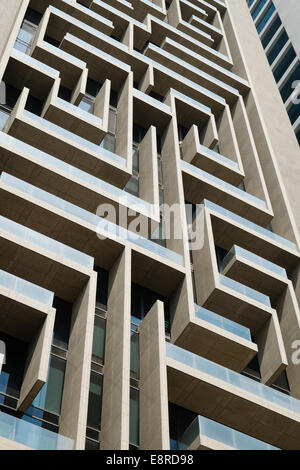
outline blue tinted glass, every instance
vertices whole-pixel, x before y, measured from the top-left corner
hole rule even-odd
[[[272,64],[276,58],[280,53],[288,40],[289,39],[287,34],[286,31],[283,31],[281,35],[279,37],[276,42],[273,46],[270,51],[267,55],[267,58],[269,62],[269,64]]]
[[[268,0],[260,0],[258,4],[254,10],[253,9],[252,16],[254,20],[255,20],[255,19],[259,14],[263,8],[266,4]]]
[[[288,111],[288,114],[292,124],[294,124],[298,118],[300,114],[300,105],[294,104],[293,104]]]
[[[265,49],[281,25],[282,23],[279,16],[276,17],[276,18],[268,29],[268,30],[264,35],[262,39],[262,44]]]
[[[297,56],[293,47],[291,47],[280,62],[278,66],[276,68],[273,73],[276,81],[277,83],[281,79],[284,74],[295,58]]]
[[[290,76],[289,78],[284,85],[281,90],[281,95],[284,102],[286,102],[289,97],[294,90],[296,85],[294,82],[299,81],[300,81],[300,64],[299,64]]]
[[[272,15],[275,11],[275,6],[272,4],[267,10],[263,17],[257,25],[256,27],[259,34],[261,32],[271,17]]]

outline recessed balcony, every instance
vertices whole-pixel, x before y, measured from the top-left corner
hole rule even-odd
[[[186,78],[201,86],[205,87],[208,91],[225,99],[227,103],[231,104],[235,102],[239,94],[238,90],[202,70],[202,68],[198,68],[170,53],[154,44],[150,43],[145,50],[144,54],[148,57],[157,62],[163,64],[163,65],[176,73],[180,74]]]
[[[250,86],[247,80],[242,78],[218,64],[211,58],[205,56],[202,51],[194,51],[187,47],[168,37],[161,43],[161,48],[195,67],[208,73],[224,83],[238,90],[243,95],[249,92]]]
[[[272,262],[288,269],[292,269],[297,264],[299,255],[296,244],[264,227],[253,222],[219,205],[205,199],[202,204],[210,211],[215,244],[229,251],[235,242],[240,246],[246,248],[249,246],[259,256],[265,257]]]
[[[81,252],[11,220],[1,216],[0,219],[0,242],[2,255],[0,265],[0,269],[9,269],[10,273],[30,281],[56,293],[60,297],[68,301],[74,301],[82,287],[87,281],[93,268],[94,262],[93,258]],[[40,224],[46,221],[40,219]],[[72,279],[72,284],[69,283],[69,279]]]
[[[164,41],[170,39],[174,41],[179,45],[178,47],[184,46],[188,50],[193,52],[197,54],[201,53],[201,56],[208,59],[213,63],[219,65],[227,70],[233,67],[227,56],[223,54],[208,46],[202,42],[190,37],[189,35],[181,31],[179,31],[173,26],[155,18],[151,18],[151,28],[152,34],[156,39],[156,44],[162,45]]]
[[[35,46],[32,52],[32,57],[45,64],[59,71],[64,84],[64,85],[70,89],[74,89],[77,84],[82,72],[86,67],[85,61],[80,60],[76,57],[66,52],[62,49],[55,46],[45,41],[39,41]]]
[[[217,116],[223,110],[226,103],[224,98],[191,80],[185,73],[182,75],[162,64],[161,61],[157,61],[143,54],[134,50],[133,52],[133,56],[148,65],[152,65],[154,69],[154,75],[155,89],[160,95],[165,96],[169,92],[170,88],[173,88],[210,108]]]
[[[222,261],[221,266],[221,273],[236,281],[238,280],[252,288],[262,290],[267,295],[271,297],[277,297],[287,285],[288,280],[286,270],[280,266],[265,259],[253,253],[238,246],[234,245]]]
[[[17,105],[17,111],[9,125],[8,134],[38,149],[48,153],[49,151],[56,156],[59,156],[62,160],[75,166],[82,170],[100,177],[105,180],[119,187],[123,188],[130,176],[126,169],[126,160],[120,156],[113,153],[55,124],[28,111]]]
[[[29,341],[33,340],[46,318],[48,311],[50,311],[53,303],[54,293],[37,285],[0,269],[0,301],[1,311],[0,315],[1,325],[1,331],[24,341]]]
[[[280,449],[260,440],[254,438],[203,416],[197,416],[184,432],[180,440],[180,448],[183,450],[280,450]]]
[[[221,199],[224,207],[239,214],[247,214],[248,219],[266,225],[270,222],[272,216],[271,212],[267,209],[266,202],[241,189],[213,175],[182,160],[181,165],[183,176],[185,199],[199,205],[205,196],[211,201],[218,203]]]
[[[176,345],[201,356],[205,357],[233,370],[240,372],[248,365],[258,351],[257,345],[252,342],[250,330],[246,327],[212,311],[195,304],[195,310],[194,315],[190,318],[188,323],[176,340]]]
[[[14,48],[11,52],[11,55],[5,72],[3,78],[4,81],[14,87],[21,90],[24,86],[29,88],[33,91],[35,96],[42,101],[46,100],[46,99],[49,94],[54,82],[59,76],[59,71]]]
[[[77,263],[83,263],[87,262],[89,266],[95,264],[109,269],[121,253],[125,244],[132,248],[136,264],[137,283],[149,278],[154,291],[163,291],[165,296],[165,290],[173,289],[182,277],[185,270],[183,266],[183,258],[180,254],[105,219],[36,187],[16,178],[2,173],[1,179],[2,195],[6,202],[5,207],[9,208],[7,215],[11,216],[18,220],[22,220],[22,215],[30,210],[31,217],[25,222],[46,235],[41,235],[41,242],[38,236],[37,240],[42,246],[48,243],[44,240],[49,239],[48,246],[54,250],[62,250],[61,255],[68,256]],[[31,238],[32,229],[22,228],[28,230]],[[57,226],[61,227],[59,233],[55,230]],[[56,243],[50,236],[61,241]],[[11,221],[5,223],[19,225]]]
[[[255,438],[264,440],[274,446],[285,449],[300,449],[300,444],[299,432],[300,428],[300,401],[276,390],[253,380],[247,377],[180,348],[170,343],[166,343],[168,391],[168,401],[207,417]]]

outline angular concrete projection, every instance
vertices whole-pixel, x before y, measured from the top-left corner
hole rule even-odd
[[[186,449],[245,449],[300,449],[300,211],[299,206],[300,150],[255,27],[272,3],[268,0],[253,25],[251,14],[261,0],[253,1],[250,13],[246,0],[23,0],[0,1],[0,339],[27,348],[26,357],[16,357],[13,370],[23,375],[12,379],[17,390],[1,388],[0,449],[45,447],[108,450],[167,450],[181,447],[192,429]],[[50,355],[61,361],[61,410],[58,416],[41,409],[41,427],[31,423],[28,432],[22,432],[25,420],[18,420],[19,412],[34,413],[32,402],[46,380]],[[298,68],[294,59],[277,83],[283,94],[288,72]],[[139,361],[139,375],[131,372],[131,351]],[[51,340],[65,331],[64,348]],[[268,45],[270,51],[282,31],[283,25]],[[43,440],[45,426],[56,431]],[[7,373],[0,350],[0,372]],[[250,376],[254,358],[258,376]],[[47,388],[47,401],[52,399],[52,385]],[[94,374],[99,378],[96,400]],[[131,340],[139,334],[139,347]],[[137,185],[126,185],[133,176]],[[140,400],[132,400],[135,389]],[[281,54],[291,46],[287,41]],[[272,63],[275,71],[280,58]]]
[[[258,360],[260,365],[261,377],[261,382],[267,385],[271,385],[288,366],[288,361],[277,316],[276,312],[273,312],[271,317],[261,329],[255,338],[258,346]]]
[[[300,399],[300,385],[298,351],[300,343],[300,314],[299,307],[291,281],[276,302],[276,309],[278,313],[279,321],[285,348],[288,360],[288,365],[286,370],[292,395],[299,399]]]
[[[18,404],[18,409],[25,412],[33,401],[35,397],[46,382],[47,378],[50,356],[52,338],[55,316],[55,309],[51,309],[48,313],[43,325],[30,345],[21,389]]]
[[[88,70],[87,68],[83,70],[81,75],[76,86],[73,91],[71,99],[71,104],[78,106],[80,103],[85,94],[87,82],[88,74]]]
[[[94,314],[96,299],[97,274],[94,271],[89,280],[74,303],[73,307],[71,325],[71,332],[69,341],[67,362],[66,366],[64,390],[62,400],[60,426],[60,433],[74,440],[74,449],[80,450],[85,448],[85,434],[87,418],[87,411],[89,394],[90,368],[92,352],[94,321]]]
[[[142,322],[139,328],[140,371],[141,369],[140,382],[140,450],[154,450],[156,449],[169,450],[170,446],[169,437],[169,426],[168,407],[167,384],[165,349],[164,306],[162,302],[157,301]]]
[[[121,156],[126,159],[128,168],[131,169],[132,161],[132,127],[133,123],[132,118],[132,112],[130,111],[132,108],[132,97],[133,79],[133,75],[130,71],[123,85],[118,98],[117,114],[116,135],[116,146],[115,148],[116,154]]]
[[[130,372],[130,315],[131,269],[131,249],[125,248],[123,252],[111,269],[109,275],[109,291],[107,317],[106,332],[105,363],[105,373],[103,389],[101,436],[101,449],[106,450],[128,450],[129,444],[129,394]]]
[[[262,50],[258,35],[248,11],[247,3],[234,0],[227,0],[228,10],[224,19],[224,26],[230,47],[235,51],[235,61],[233,72],[244,75],[246,73],[252,86],[252,90],[247,98],[246,107],[260,160],[275,213],[279,219],[274,219],[274,229],[284,236],[299,243],[300,212],[297,197],[300,173],[299,147],[267,60]],[[286,155],[288,155],[288,166],[286,162]],[[279,194],[280,200],[276,200]]]
[[[140,189],[139,194],[140,198],[154,205],[154,213],[159,221],[159,214],[157,210],[159,203],[159,192],[157,155],[156,132],[156,128],[152,125],[148,130],[139,147],[139,173]]]
[[[0,6],[0,32],[1,30],[0,39],[0,81],[1,81],[6,66],[9,59],[10,53],[15,41],[29,3],[29,0],[11,0],[8,9],[7,4],[2,2]]]

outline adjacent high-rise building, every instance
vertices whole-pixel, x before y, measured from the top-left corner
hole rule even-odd
[[[300,145],[300,32],[299,28],[300,16],[300,4],[298,0],[247,0],[250,11],[268,60],[291,122],[295,131],[297,139]]]
[[[0,3],[0,366],[0,449],[138,449],[300,449],[300,207],[299,202],[300,162],[299,146],[245,0],[12,0]]]

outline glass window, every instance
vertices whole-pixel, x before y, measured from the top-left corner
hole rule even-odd
[[[267,55],[267,58],[269,62],[269,64],[272,64],[276,58],[280,53],[288,40],[289,39],[287,34],[286,31],[283,31],[282,33]]]
[[[22,52],[26,54],[29,53],[32,42],[37,29],[37,26],[25,19],[18,34],[16,42],[14,47]]]
[[[131,331],[131,348],[130,363],[130,367],[131,377],[137,379],[139,378],[139,334],[135,331]]]
[[[65,372],[65,367],[66,363],[65,360],[51,354],[50,361],[50,365],[49,365],[47,381],[38,394],[32,403],[32,405],[58,415],[60,414],[63,389]]]
[[[131,445],[138,446],[139,444],[139,391],[136,389],[131,387],[130,390],[130,428],[129,441]]]
[[[111,107],[110,107],[109,111],[108,124],[108,131],[113,134],[115,134],[116,130],[117,111],[117,110]]]
[[[283,100],[285,103],[293,91],[294,93],[293,83],[298,80],[300,81],[300,64],[299,64],[290,76],[282,88],[280,92]]]
[[[255,19],[259,14],[268,1],[269,0],[260,0],[258,4],[255,8],[252,13],[252,17],[254,21]]]
[[[95,315],[94,325],[93,342],[92,357],[92,361],[98,363],[103,364],[104,362],[105,339],[106,325],[106,320],[103,318],[97,315]]]
[[[102,306],[107,306],[108,296],[108,291],[109,273],[108,271],[104,269],[97,266],[94,266],[94,270],[98,273],[97,278],[96,302],[96,305],[101,307]]]
[[[52,344],[56,346],[68,350],[68,345],[70,332],[72,313],[72,304],[65,301],[56,297],[54,297],[53,305],[56,310],[55,322],[54,327]]]
[[[124,189],[125,191],[134,195],[138,197],[139,195],[139,180],[138,176],[134,175],[128,180],[128,181]]]
[[[278,30],[282,23],[279,16],[277,14],[276,18],[268,28],[262,39],[262,44],[265,49],[266,47],[269,43]]]
[[[113,153],[115,152],[115,136],[112,135],[107,133],[100,145],[100,147],[105,149]]]
[[[138,172],[139,170],[139,153],[138,149],[134,147],[132,150],[133,169],[134,171]]]
[[[257,25],[256,28],[259,34],[262,31],[269,20],[274,12],[275,12],[275,7],[273,3],[272,3],[263,16],[263,17]]]
[[[5,127],[10,116],[10,111],[5,109],[2,107],[0,107],[0,131],[3,131]]]
[[[90,381],[89,398],[88,407],[87,426],[100,431],[101,421],[102,400],[103,380],[103,376],[91,370]]]
[[[296,57],[295,49],[292,46],[286,53],[285,55],[277,66],[273,73],[275,78],[276,82],[279,82],[280,80],[291,64]]]
[[[93,114],[94,112],[94,101],[87,95],[85,95],[82,99],[79,105],[79,108],[82,109],[87,112]]]

